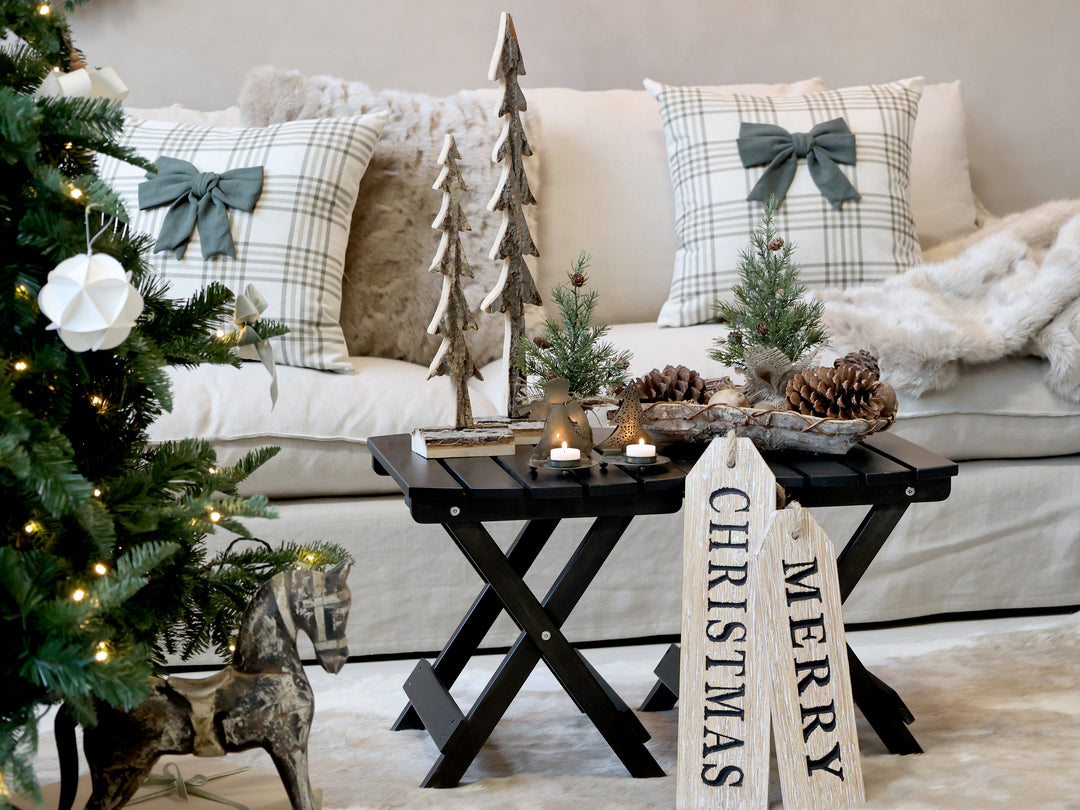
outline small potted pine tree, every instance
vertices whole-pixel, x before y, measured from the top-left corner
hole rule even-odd
[[[761,226],[752,234],[750,246],[740,253],[739,280],[732,290],[732,301],[719,301],[714,308],[730,329],[726,336],[718,339],[710,357],[745,374],[742,392],[752,407],[787,409],[786,384],[797,372],[808,367],[827,338],[821,323],[823,303],[819,300],[807,300],[798,267],[793,260],[793,246],[776,233],[773,223],[776,207],[775,201],[771,200],[763,208]]]

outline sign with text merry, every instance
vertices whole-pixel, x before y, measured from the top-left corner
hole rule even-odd
[[[761,617],[771,688],[770,710],[784,806],[789,810],[815,810],[865,802],[834,547],[826,533],[809,512],[796,504],[775,514],[756,559],[760,587],[754,591],[756,616]]]
[[[677,790],[677,807],[724,810],[768,807],[769,742],[768,677],[761,626],[750,615],[758,578],[751,543],[760,544],[776,506],[776,479],[750,440],[731,437],[715,438],[688,476],[685,482],[683,608],[680,661]]]

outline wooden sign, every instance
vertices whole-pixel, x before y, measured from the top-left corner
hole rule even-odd
[[[738,439],[732,434],[714,440],[685,480],[683,607],[678,738],[677,808],[765,809],[768,804],[769,743],[768,678],[763,638],[750,615],[757,584],[756,559],[750,550],[761,543],[776,505],[776,479],[749,439]]]
[[[809,512],[796,504],[775,514],[756,561],[759,577],[752,595],[767,651],[771,696],[770,707],[784,806],[788,810],[822,810],[865,801],[834,547],[825,532]]]

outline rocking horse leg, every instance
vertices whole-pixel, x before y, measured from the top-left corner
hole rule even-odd
[[[292,805],[293,810],[316,810],[314,799],[309,780],[307,749],[304,747],[280,751],[267,749],[276,767]]]
[[[92,793],[85,806],[87,810],[115,810],[123,806],[136,792],[159,758],[158,752],[148,747],[138,751],[121,753],[119,757],[110,757],[111,761],[92,755],[90,751],[98,746],[88,745],[86,749],[87,758],[91,773]],[[103,751],[115,755],[115,750],[110,750],[108,746],[104,746]]]

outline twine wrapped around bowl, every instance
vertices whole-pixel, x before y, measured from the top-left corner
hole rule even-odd
[[[794,449],[841,455],[870,434],[889,429],[895,420],[894,414],[886,418],[845,420],[814,417],[790,410],[747,408],[723,404],[704,405],[678,402],[642,403],[646,428],[659,444],[704,443],[733,429],[737,435],[749,437],[759,449],[768,450]]]

